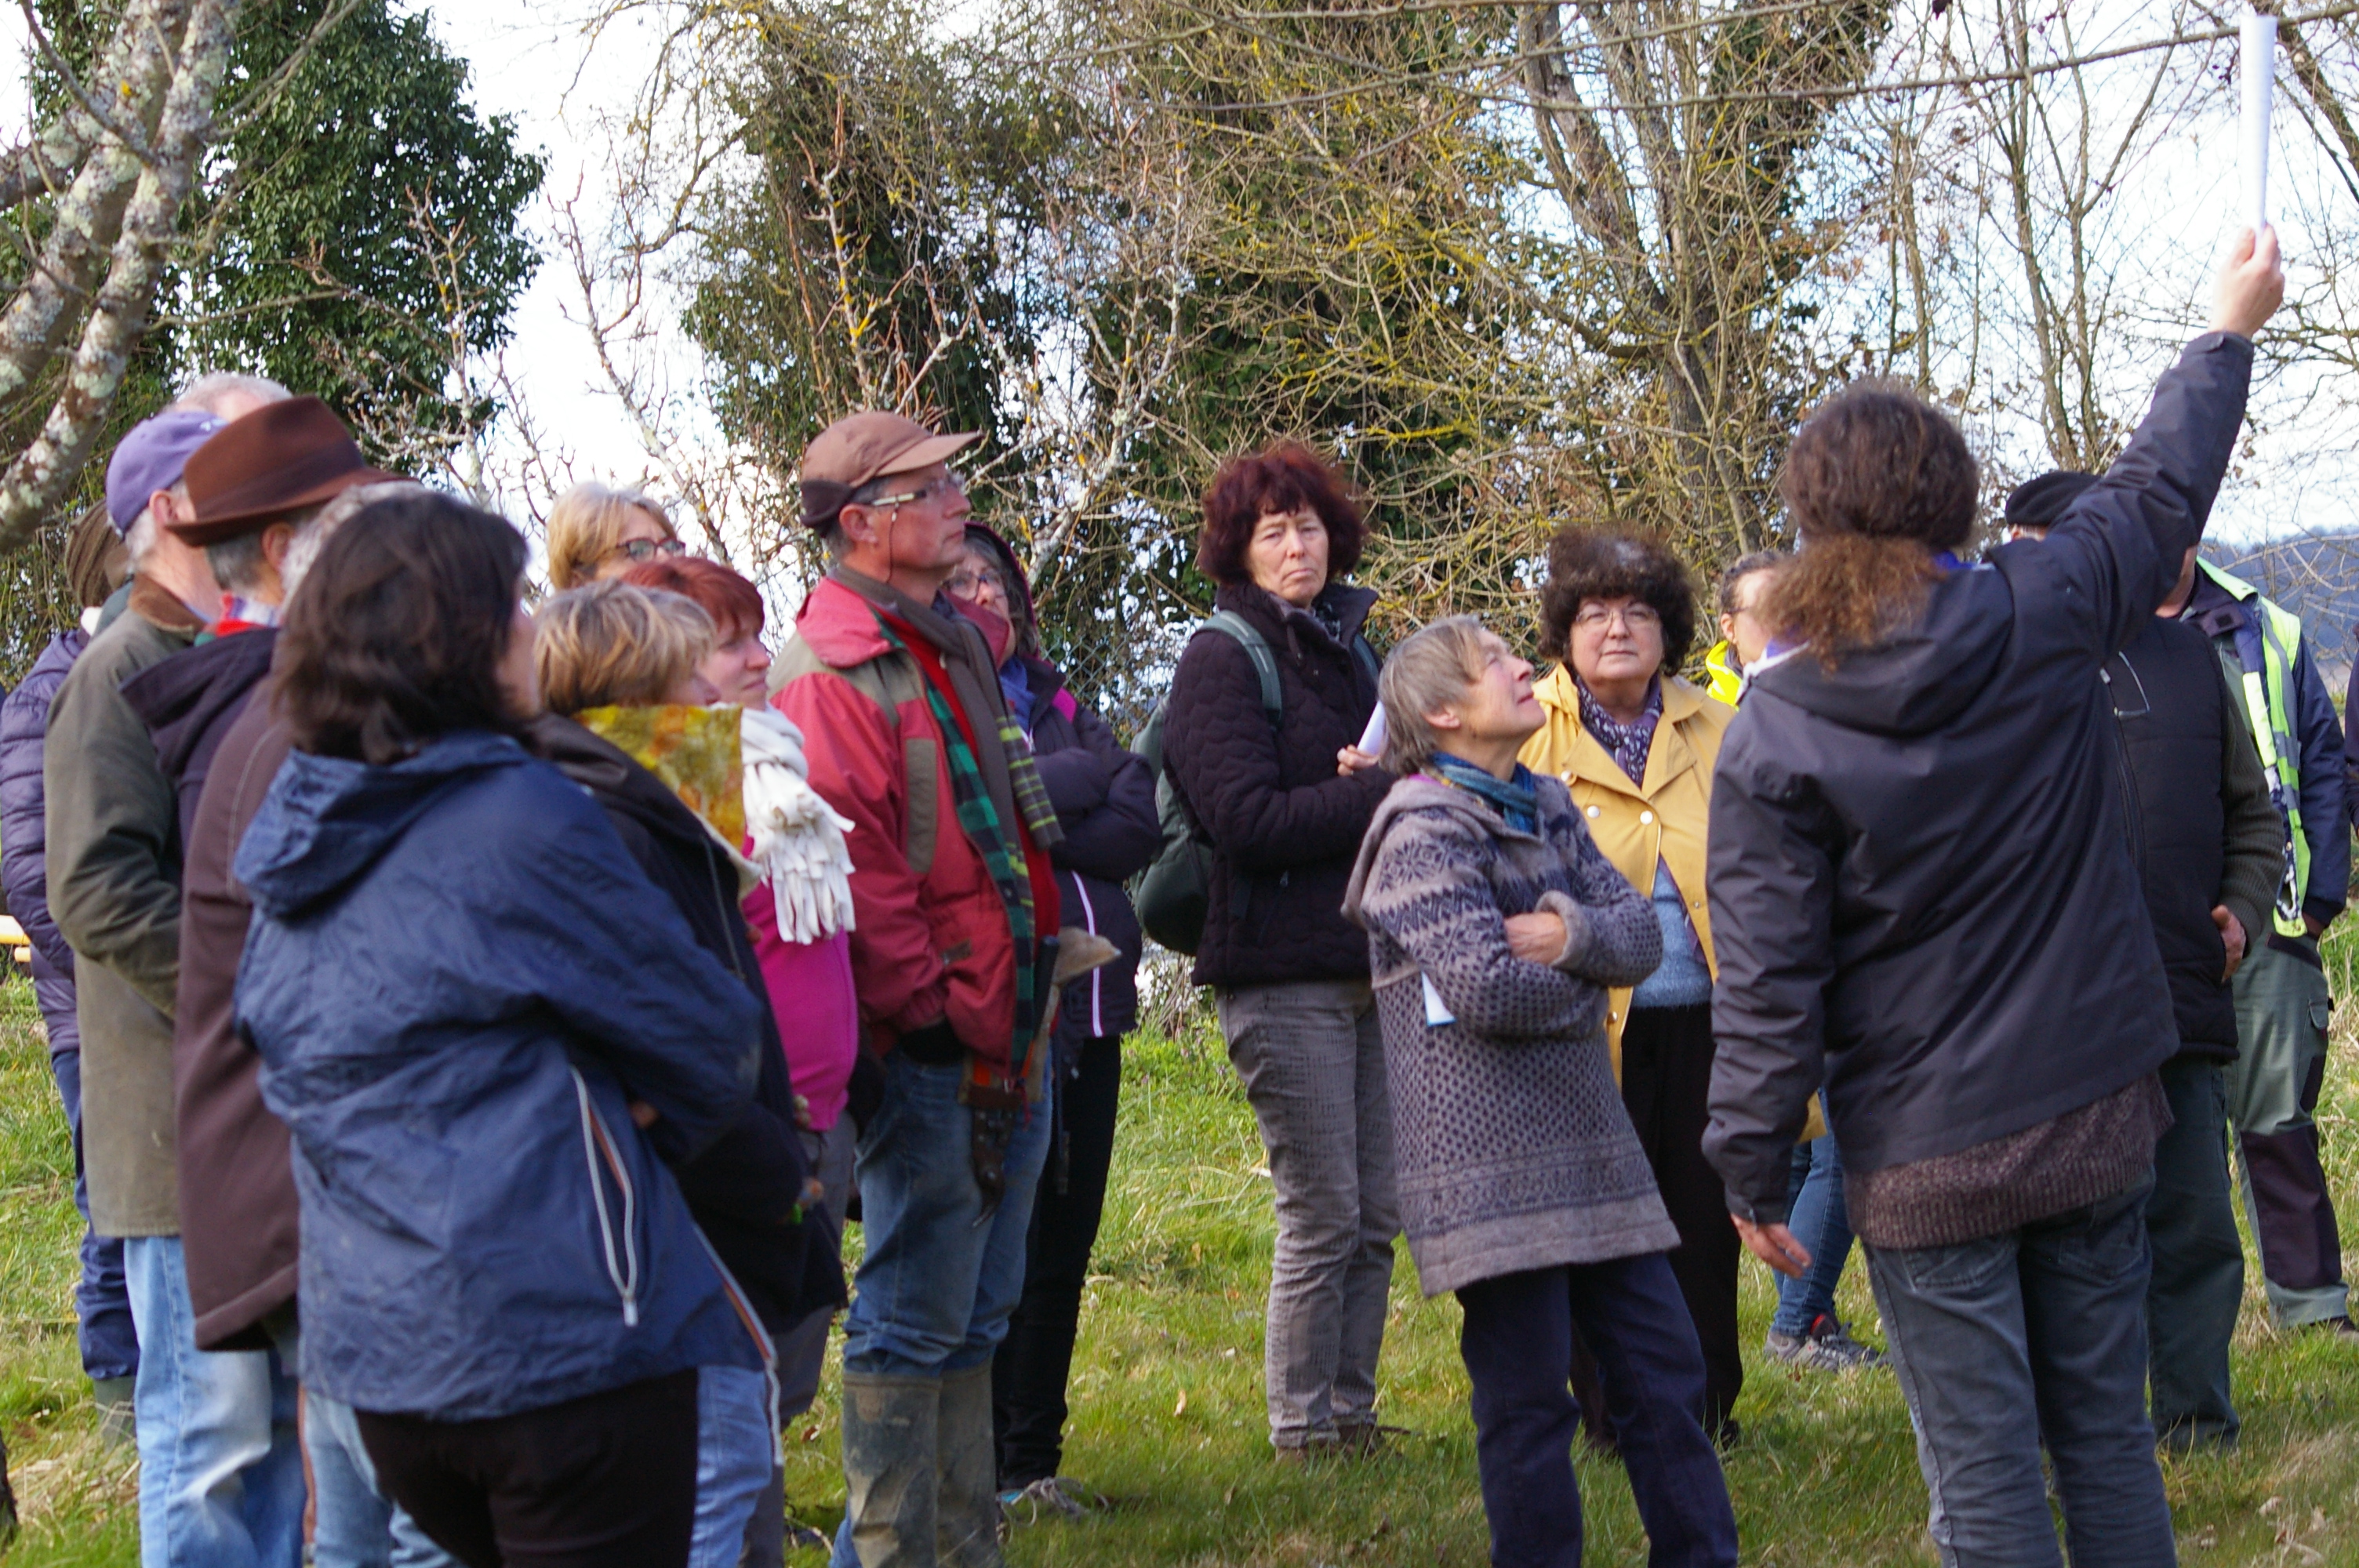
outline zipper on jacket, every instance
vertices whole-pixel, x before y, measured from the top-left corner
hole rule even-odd
[[[578,1067],[569,1067],[576,1087],[593,1203],[598,1218],[606,1270],[621,1299],[625,1326],[636,1328],[638,1323],[637,1292],[639,1265],[636,1246],[636,1191],[605,1129],[593,1106],[584,1079]],[[621,1255],[618,1260],[614,1229],[599,1166],[602,1157],[621,1194],[623,1206]]]

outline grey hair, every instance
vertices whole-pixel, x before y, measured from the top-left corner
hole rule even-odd
[[[172,406],[223,416],[223,406],[234,398],[245,397],[266,404],[288,399],[292,395],[288,387],[267,377],[232,372],[213,372],[200,376],[177,396]]]
[[[1386,739],[1382,766],[1397,778],[1421,770],[1436,752],[1446,750],[1442,735],[1424,717],[1462,700],[1484,670],[1486,629],[1477,616],[1457,615],[1436,620],[1396,646],[1383,666],[1378,687],[1386,716]]]
[[[266,557],[264,546],[265,527],[205,546],[204,554],[216,582],[224,589],[246,594],[263,583]]]
[[[154,550],[162,534],[162,526],[155,514],[152,497],[149,505],[139,514],[125,535],[126,555],[135,571],[141,566]],[[167,488],[177,499],[185,502],[188,496],[184,480]]]
[[[389,481],[348,488],[326,503],[310,517],[299,525],[280,568],[284,595],[289,600],[327,542],[345,522],[370,504],[404,496],[429,493],[427,487],[411,481]]]

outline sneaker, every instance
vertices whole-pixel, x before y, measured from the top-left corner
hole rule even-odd
[[[1111,1507],[1108,1499],[1067,1477],[1043,1477],[1023,1487],[1000,1493],[998,1500],[1003,1517],[1010,1526],[1027,1526],[1050,1518],[1081,1519]]]
[[[1839,1321],[1824,1313],[1815,1318],[1802,1336],[1790,1336],[1773,1330],[1767,1336],[1764,1352],[1769,1358],[1809,1370],[1835,1371],[1881,1368],[1886,1364],[1886,1354],[1854,1339]]]

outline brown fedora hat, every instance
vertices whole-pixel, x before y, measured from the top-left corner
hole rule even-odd
[[[328,500],[353,486],[399,479],[369,466],[344,424],[318,397],[303,396],[270,403],[224,426],[188,458],[182,477],[194,512],[193,520],[168,524],[176,537],[191,546],[205,546],[254,532]]]

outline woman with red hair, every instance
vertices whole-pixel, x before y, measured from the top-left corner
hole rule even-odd
[[[1179,662],[1168,703],[1164,755],[1169,776],[1212,851],[1207,912],[1192,979],[1213,988],[1227,1046],[1256,1111],[1275,1185],[1278,1227],[1266,1333],[1266,1390],[1272,1444],[1282,1460],[1376,1445],[1375,1384],[1398,1222],[1394,1195],[1391,1118],[1365,935],[1340,913],[1356,851],[1392,779],[1356,748],[1376,703],[1377,662],[1361,633],[1375,594],[1347,583],[1366,536],[1360,506],[1335,470],[1305,448],[1287,442],[1223,465],[1207,492],[1198,556],[1224,616],[1194,636]],[[1266,708],[1258,663],[1274,665],[1278,711]]]

